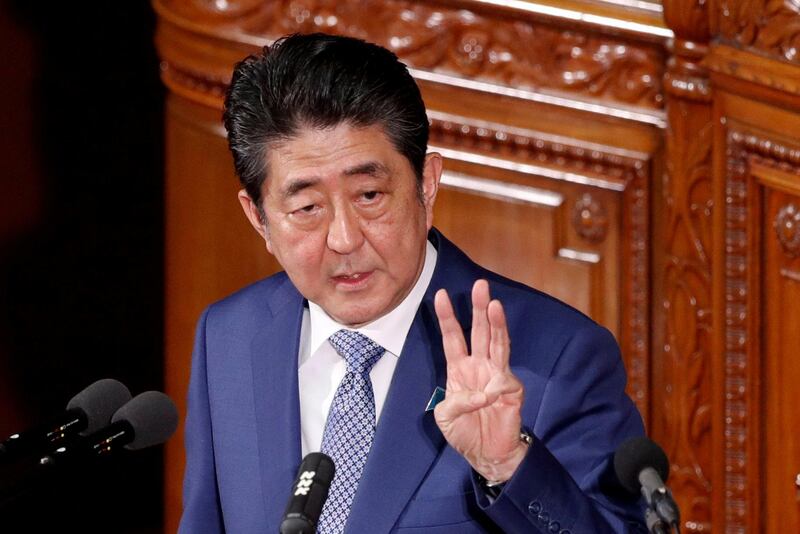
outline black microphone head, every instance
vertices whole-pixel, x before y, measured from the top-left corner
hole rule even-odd
[[[297,477],[292,487],[292,493],[289,499],[280,530],[281,534],[315,534],[318,521],[328,494],[329,489],[335,473],[335,467],[331,458],[323,453],[315,452],[307,455],[303,460],[299,468]]]
[[[89,435],[108,425],[114,413],[131,399],[131,393],[125,385],[116,380],[108,378],[99,380],[90,385],[73,397],[67,404],[67,410],[80,410],[87,416],[87,427],[79,434]]]
[[[659,445],[645,436],[631,438],[623,443],[616,451],[614,457],[614,469],[618,480],[624,488],[634,494],[639,494],[641,487],[639,475],[644,468],[651,467],[657,471],[663,482],[667,481],[669,473],[669,462],[667,456]]]
[[[134,439],[124,447],[128,449],[135,450],[160,444],[166,441],[177,429],[179,416],[175,405],[171,399],[163,393],[156,391],[148,391],[138,395],[123,406],[113,415],[111,422],[125,421],[130,424],[134,432]]]

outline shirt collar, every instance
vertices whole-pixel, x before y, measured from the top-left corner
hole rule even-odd
[[[437,252],[435,248],[430,242],[426,241],[425,257],[422,271],[411,291],[400,304],[387,314],[359,328],[353,329],[339,323],[333,319],[318,305],[309,300],[310,328],[310,352],[311,358],[331,335],[342,329],[354,330],[368,337],[393,355],[399,356],[412,323],[429,284],[432,278],[437,258]]]

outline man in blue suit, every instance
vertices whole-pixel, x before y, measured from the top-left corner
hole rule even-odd
[[[576,310],[544,294],[479,267],[432,227],[432,215],[442,169],[441,156],[427,152],[428,123],[419,90],[405,67],[388,50],[354,39],[316,34],[288,37],[237,65],[226,100],[225,123],[236,169],[245,188],[238,195],[246,216],[285,270],[208,307],[199,322],[194,353],[186,431],[187,465],[181,533],[276,533],[301,456],[317,449],[332,455],[338,470],[318,526],[318,532],[498,532],[593,533],[638,531],[643,518],[636,499],[619,495],[605,482],[614,450],[624,439],[643,433],[640,416],[624,392],[625,376],[617,345],[610,333]],[[446,390],[444,400],[427,410],[436,387]]]

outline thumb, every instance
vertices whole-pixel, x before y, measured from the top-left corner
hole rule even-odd
[[[470,413],[484,407],[488,404],[488,399],[485,393],[478,391],[464,390],[455,392],[447,392],[445,399],[436,406],[434,410],[435,419],[438,423],[451,421],[462,415]]]

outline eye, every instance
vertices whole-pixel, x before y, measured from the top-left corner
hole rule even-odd
[[[310,205],[303,206],[291,212],[298,215],[313,214],[319,207],[315,204],[308,204]]]
[[[369,191],[362,193],[361,196],[364,200],[369,201],[373,201],[379,198],[379,197],[381,193],[377,191]]]

